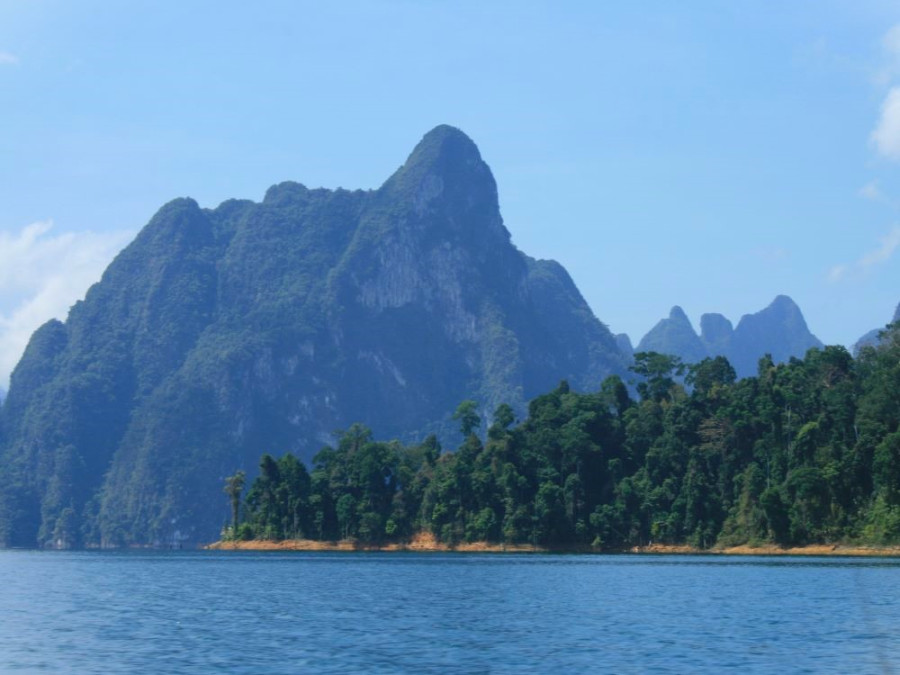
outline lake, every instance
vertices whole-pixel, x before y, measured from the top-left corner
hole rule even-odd
[[[900,672],[900,563],[899,559],[590,555],[502,555],[383,553],[111,552],[0,551],[0,672],[333,673],[447,672],[452,673],[558,672],[673,673],[722,671],[872,673]]]

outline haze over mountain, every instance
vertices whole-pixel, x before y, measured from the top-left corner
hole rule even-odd
[[[870,346],[874,346],[878,345],[880,341],[879,336],[884,329],[884,327],[870,330],[856,341],[853,346],[853,352],[856,356],[863,347]],[[890,323],[894,323],[900,320],[900,304],[898,304],[891,319]]]
[[[567,379],[575,389],[594,389],[608,374],[624,372],[628,364],[606,326],[596,319],[565,270],[556,262],[533,259],[516,250],[500,215],[495,180],[473,142],[457,129],[440,125],[425,136],[406,161],[379,189],[370,191],[310,189],[291,181],[271,187],[261,203],[232,200],[208,210],[185,198],[165,204],[70,313],[65,323],[52,320],[36,331],[14,373],[0,416],[0,545],[134,545],[215,539],[227,515],[221,480],[241,467],[253,475],[260,453],[290,451],[307,459],[339,430],[359,421],[370,426],[379,437],[417,440],[430,431],[448,438],[453,410],[462,399],[476,399],[485,418],[503,401],[522,411],[525,401]]]
[[[630,337],[624,333],[620,333],[615,335],[616,344],[624,357],[630,362],[633,360],[634,350]]]
[[[754,314],[743,315],[736,328],[721,314],[704,314],[701,318],[701,334],[697,335],[683,310],[677,306],[672,309],[670,316],[656,324],[639,343],[635,351],[652,351],[679,356],[685,363],[695,363],[707,357],[726,356],[740,378],[756,375],[759,358],[769,353],[776,363],[786,361],[792,357],[801,357],[812,347],[822,348],[823,344],[809,331],[800,309],[788,296],[778,295],[768,307]]]
[[[690,363],[695,363],[700,361],[708,355],[708,351],[695,332],[682,308],[675,305],[671,310],[669,317],[661,320],[641,339],[635,351],[641,352],[648,351],[677,355],[684,361]]]

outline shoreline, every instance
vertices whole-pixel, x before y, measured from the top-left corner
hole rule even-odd
[[[853,544],[814,544],[798,547],[782,547],[775,545],[765,545],[754,547],[746,545],[709,549],[701,549],[687,545],[657,544],[620,549],[601,549],[587,545],[559,547],[546,547],[527,544],[506,544],[486,542],[461,543],[453,546],[437,541],[433,535],[422,533],[405,542],[395,542],[378,545],[374,544],[364,544],[351,540],[329,541],[307,540],[280,540],[220,541],[201,547],[206,550],[231,551],[362,552],[406,552],[515,554],[566,553],[653,555],[771,556],[885,557],[900,557],[900,546],[869,546]]]
[[[380,544],[365,544],[352,540],[326,541],[301,539],[274,541],[270,540],[220,541],[201,547],[207,550],[281,551],[364,552],[430,552],[441,553],[452,552],[475,553],[542,553],[557,552],[547,548],[525,544],[508,544],[484,542],[461,543],[453,546],[440,542],[430,533],[420,533],[408,541]],[[598,552],[588,546],[578,552]]]

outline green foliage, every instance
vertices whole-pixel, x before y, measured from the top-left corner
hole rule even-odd
[[[648,398],[659,401],[671,396],[673,390],[676,386],[674,377],[682,375],[684,371],[684,366],[679,357],[652,352],[637,352],[634,356],[634,363],[629,369],[642,378],[637,387],[638,392],[644,400]]]
[[[464,400],[457,408],[453,415],[453,419],[459,422],[460,426],[460,430],[463,437],[467,437],[480,427],[481,423],[481,419],[477,412],[477,403],[472,400]]]
[[[246,476],[244,471],[238,470],[235,474],[226,478],[223,490],[228,496],[232,512],[232,520],[231,531],[236,534],[240,524],[240,510],[241,494],[245,484]]]

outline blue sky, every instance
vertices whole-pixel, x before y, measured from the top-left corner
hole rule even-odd
[[[441,122],[459,127],[475,140],[498,181],[502,214],[517,246],[533,257],[554,258],[566,266],[599,319],[636,341],[676,303],[698,324],[700,314],[717,310],[733,320],[764,307],[780,292],[798,301],[812,330],[825,342],[846,344],[890,319],[900,290],[900,4],[875,0],[768,2],[290,2],[0,1],[0,387],[34,327],[52,316],[61,316],[163,202],[187,195],[212,208],[229,197],[261,199],[268,186],[287,179],[324,187],[374,188],[396,169],[424,133]]]

